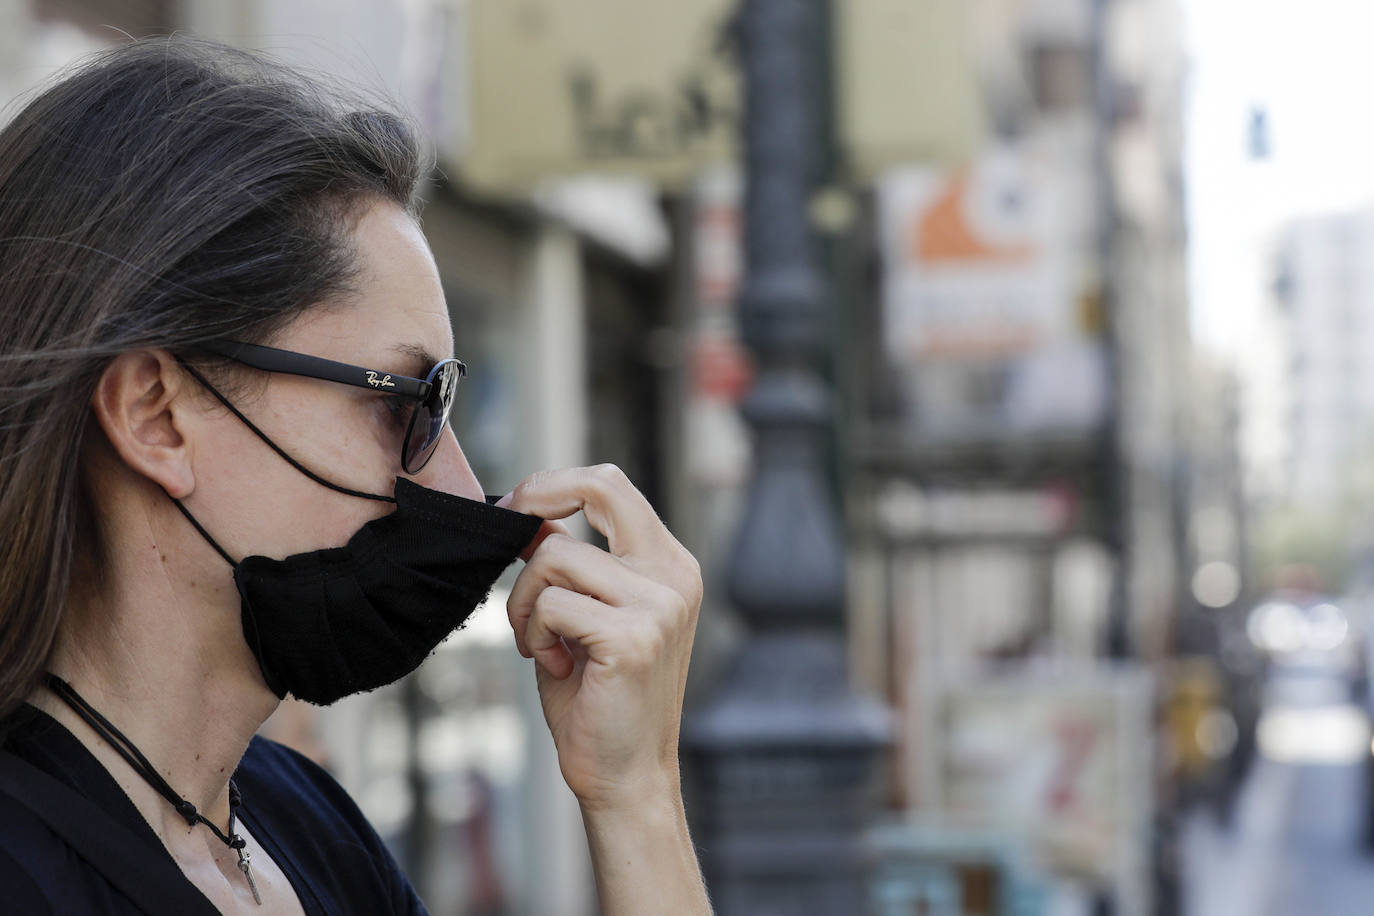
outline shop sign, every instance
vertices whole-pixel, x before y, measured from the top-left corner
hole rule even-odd
[[[468,124],[442,140],[466,182],[496,193],[524,194],[546,180],[585,174],[635,174],[669,188],[681,188],[712,163],[735,163],[743,106],[732,26],[738,0],[675,0],[666,4],[637,0],[467,0],[455,21],[453,46],[465,48]],[[865,178],[897,162],[959,161],[971,155],[979,129],[977,95],[964,31],[965,10],[957,0],[851,0],[834,4],[833,61],[841,141],[855,175]]]
[[[1081,321],[1081,253],[1075,247],[1083,234],[1072,217],[1076,184],[1059,163],[1014,147],[991,148],[966,167],[948,169],[926,166],[890,170],[878,183],[878,212],[882,265],[883,333],[887,355],[904,380],[913,421],[925,434],[970,432],[1002,437],[1043,429],[1081,430],[1100,418],[1105,390],[1099,338]]]

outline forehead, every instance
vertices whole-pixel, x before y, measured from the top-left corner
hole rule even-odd
[[[351,236],[357,271],[350,294],[305,314],[278,338],[284,346],[347,362],[367,362],[384,365],[400,356],[412,358],[414,364],[394,367],[398,371],[414,373],[429,369],[425,363],[453,355],[452,328],[436,266],[424,235],[411,217],[399,205],[380,201],[367,206],[356,219]]]

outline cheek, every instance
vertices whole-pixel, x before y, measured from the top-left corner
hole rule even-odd
[[[279,558],[295,553],[343,545],[365,522],[391,512],[390,505],[338,493],[306,477],[234,418],[228,417],[208,430],[207,445],[197,461],[195,507],[212,534],[236,558],[254,554]],[[396,460],[384,454],[378,443],[379,421],[359,422],[365,418],[353,417],[352,425],[322,411],[279,409],[267,410],[256,404],[258,410],[245,412],[273,442],[311,471],[338,485],[366,492],[390,494],[395,476],[388,466]]]
[[[399,474],[401,470],[401,449],[409,424],[410,412],[413,408],[408,405],[399,414],[392,409],[385,398],[377,398],[365,405],[367,421],[366,425],[374,453],[382,457],[391,476]]]
[[[389,496],[399,465],[403,432],[381,398],[351,389],[302,380],[289,379],[275,389],[263,405],[264,429],[276,444],[313,473],[341,487]],[[330,491],[293,470],[281,456],[271,456],[310,488],[325,493]]]

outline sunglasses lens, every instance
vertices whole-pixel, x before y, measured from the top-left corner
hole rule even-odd
[[[430,380],[433,386],[429,397],[417,407],[411,423],[403,457],[405,470],[409,473],[416,473],[426,464],[440,441],[449,418],[460,372],[456,361],[446,361],[437,367]]]

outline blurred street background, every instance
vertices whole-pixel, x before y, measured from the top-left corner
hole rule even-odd
[[[454,420],[461,444],[488,492],[503,493],[533,469],[609,461],[622,466],[702,563],[707,585],[683,720],[683,778],[693,833],[719,913],[1015,916],[1357,914],[1374,908],[1374,675],[1374,121],[1363,116],[1374,77],[1374,5],[1353,0],[28,0],[0,0],[0,120],[79,55],[137,36],[189,33],[265,50],[310,71],[369,90],[411,113],[437,155],[423,216],[469,373]],[[528,663],[514,649],[499,593],[405,682],[322,709],[288,703],[264,729],[328,765],[391,844],[435,915],[590,916],[597,906],[577,805],[560,776]]]

